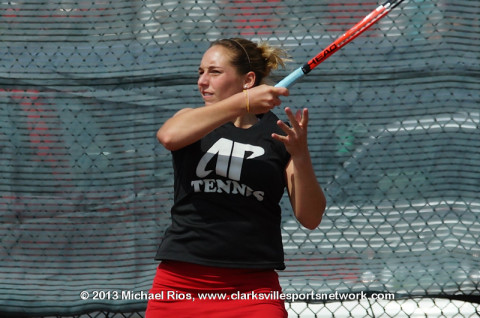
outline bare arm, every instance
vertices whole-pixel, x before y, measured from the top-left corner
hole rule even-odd
[[[244,93],[240,92],[214,104],[193,109],[189,108],[183,109],[166,121],[157,133],[157,138],[169,151],[177,150],[186,146],[200,139],[213,130],[228,122],[233,120],[238,117],[246,114],[246,98]],[[263,85],[249,90],[250,111],[255,114],[264,113],[276,106],[280,105],[279,95],[288,95],[288,90],[284,88],[279,88]]]
[[[157,138],[164,147],[172,151],[182,148],[200,139],[216,128],[232,120],[241,114],[244,110],[245,98],[240,94],[235,94],[229,98],[210,106],[205,106],[193,109],[191,108],[182,109],[164,123],[157,133]]]
[[[322,190],[316,179],[313,167],[309,155],[308,157],[299,159],[293,158],[287,167],[287,185],[290,199],[294,213],[298,221],[305,227],[312,230],[316,228],[321,222],[326,205],[326,200]]]
[[[287,134],[287,136],[282,136],[275,134],[271,136],[276,139],[283,142],[291,155],[291,159],[286,169],[287,187],[292,207],[297,220],[304,226],[309,229],[315,229],[321,222],[326,205],[326,200],[323,192],[316,178],[307,144],[307,135],[308,113],[307,109],[303,109],[303,115],[299,111],[295,117],[289,108],[285,109],[293,128],[290,128],[284,123],[279,121],[279,125]]]

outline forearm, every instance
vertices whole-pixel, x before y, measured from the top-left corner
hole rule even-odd
[[[236,94],[228,98],[213,105],[207,106],[181,111],[176,115],[166,121],[157,133],[157,139],[168,149],[172,151],[177,150],[195,142],[203,137],[213,130],[230,121],[245,112],[245,97],[241,94]]]
[[[293,157],[290,163],[291,174],[290,175],[291,180],[289,180],[290,186],[290,197],[295,216],[302,225],[310,229],[314,229],[320,224],[326,205],[326,200],[322,189],[317,181],[309,153],[307,151],[304,155]]]

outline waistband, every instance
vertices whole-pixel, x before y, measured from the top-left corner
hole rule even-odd
[[[272,269],[267,270],[263,269],[242,269],[214,267],[176,261],[163,261],[158,267],[156,278],[157,282],[166,287],[175,287],[180,289],[197,290],[201,291],[206,290],[231,290],[245,292],[254,290],[265,289],[273,291],[281,291],[281,289],[276,271]]]

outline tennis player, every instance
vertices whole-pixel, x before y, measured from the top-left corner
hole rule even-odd
[[[286,187],[294,214],[303,227],[313,230],[320,224],[326,203],[325,198],[314,172],[307,143],[308,109],[293,113],[290,108],[284,108],[290,124],[281,121],[270,111],[281,104],[281,97],[290,94],[287,88],[265,85],[265,80],[272,70],[284,65],[286,55],[281,49],[239,38],[215,41],[204,54],[199,67],[198,88],[204,101],[203,107],[182,109],[164,123],[157,133],[157,138],[164,147],[172,152],[174,175],[174,204],[171,210],[172,224],[167,230],[158,249],[156,259],[161,261],[154,279],[146,312],[146,318],[169,317],[250,317],[287,317],[277,273],[285,268],[281,232],[281,209],[279,203]]]

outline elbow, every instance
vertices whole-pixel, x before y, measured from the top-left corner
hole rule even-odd
[[[301,223],[303,227],[307,228],[309,230],[314,230],[320,225],[321,221],[322,218],[320,217],[319,219],[315,220],[310,220],[306,222],[299,222]]]
[[[322,220],[326,205],[324,202],[323,204],[319,205],[318,208],[311,210],[302,217],[297,217],[297,218],[301,225],[309,230],[315,230],[320,224]]]
[[[178,150],[180,148],[176,145],[175,140],[173,134],[164,131],[163,132],[162,129],[158,130],[157,135],[156,134],[157,139],[167,150],[172,151]]]

